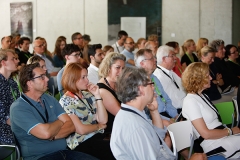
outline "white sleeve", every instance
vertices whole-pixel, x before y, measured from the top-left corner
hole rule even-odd
[[[182,113],[185,118],[191,121],[195,120],[196,119],[204,117],[202,116],[201,105],[195,98],[186,97],[183,102],[183,104]]]

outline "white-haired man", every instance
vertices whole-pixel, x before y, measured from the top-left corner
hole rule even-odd
[[[154,72],[153,74],[159,79],[164,89],[172,101],[173,106],[178,110],[178,113],[182,112],[181,111],[183,99],[186,95],[186,94],[182,85],[181,80],[177,74],[172,71],[172,69],[175,65],[176,61],[176,57],[174,53],[174,49],[171,47],[164,45],[165,46],[160,46],[157,51],[156,58],[157,56],[157,68]]]

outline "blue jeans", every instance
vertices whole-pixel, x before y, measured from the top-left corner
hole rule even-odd
[[[39,160],[98,160],[98,159],[94,157],[84,153],[68,150],[60,150],[62,151],[58,151],[47,155],[38,159]]]

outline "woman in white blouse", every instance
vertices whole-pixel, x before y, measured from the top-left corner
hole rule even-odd
[[[182,113],[184,117],[192,122],[194,133],[198,139],[200,144],[204,151],[206,153],[217,148],[221,146],[227,151],[223,153],[225,158],[240,158],[240,153],[239,151],[240,147],[240,136],[237,135],[240,131],[238,127],[230,128],[224,127],[222,123],[221,124],[221,119],[217,110],[214,105],[205,94],[202,93],[202,91],[210,87],[210,80],[212,79],[209,73],[209,66],[205,63],[197,62],[189,65],[184,72],[182,76],[182,83],[185,89],[188,93],[183,102]]]

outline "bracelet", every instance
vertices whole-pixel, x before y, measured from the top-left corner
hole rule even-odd
[[[95,99],[95,101],[102,100],[104,99],[100,98],[99,99]]]

